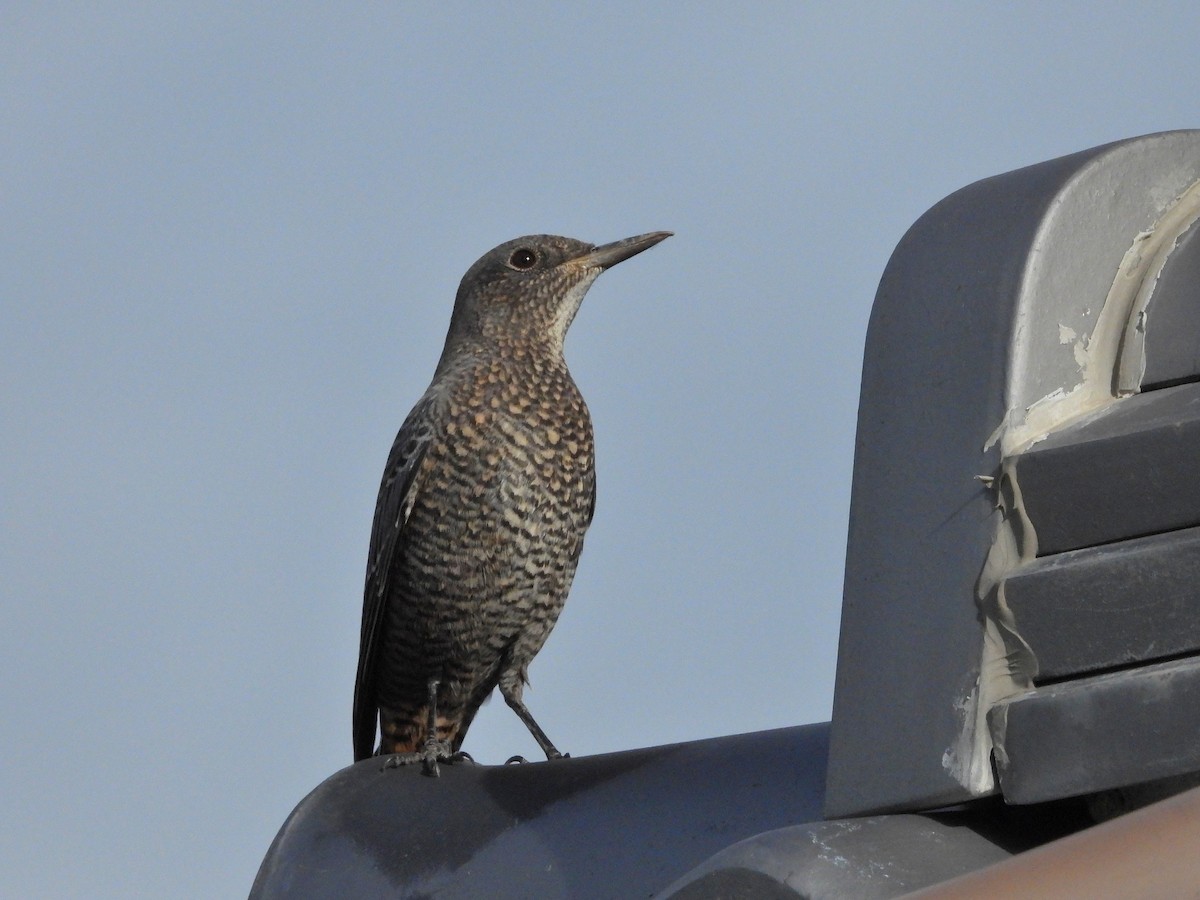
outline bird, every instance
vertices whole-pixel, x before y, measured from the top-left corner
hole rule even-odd
[[[420,763],[425,774],[438,776],[439,763],[471,758],[459,749],[478,709],[496,687],[550,761],[562,757],[522,701],[530,663],[545,643],[564,606],[596,504],[593,431],[589,411],[563,359],[564,338],[589,288],[603,271],[659,243],[673,233],[658,231],[600,245],[554,235],[531,235],[508,241],[486,253],[468,269],[458,288],[444,347],[431,382],[402,425],[390,450],[377,500],[369,545],[353,711],[354,761],[386,755],[386,767]]]

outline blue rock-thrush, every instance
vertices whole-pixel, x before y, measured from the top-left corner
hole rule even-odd
[[[378,497],[370,541],[353,718],[354,759],[390,754],[389,764],[423,763],[426,773],[437,775],[439,761],[453,760],[480,705],[496,686],[550,760],[561,756],[521,700],[528,667],[558,619],[572,581],[595,504],[593,433],[589,413],[563,359],[564,337],[587,291],[602,271],[664,240],[671,232],[655,232],[600,246],[558,236],[538,235],[511,240],[487,253],[468,270],[458,289],[445,346],[431,383],[402,426],[390,451]]]

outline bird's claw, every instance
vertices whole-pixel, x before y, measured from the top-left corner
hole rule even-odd
[[[427,743],[423,759],[423,773],[432,777],[440,777],[439,763],[452,765],[462,762],[476,763],[468,753],[461,751],[450,752],[447,743],[443,741],[431,742],[436,745],[432,751]]]
[[[423,774],[433,777],[440,777],[439,762],[443,761],[450,762],[452,755],[447,742],[430,737],[425,743],[421,754]]]
[[[392,768],[397,768],[419,762],[422,758],[422,754],[413,752],[415,753],[401,753],[388,755],[384,761],[381,771],[385,771]]]
[[[506,760],[504,765],[512,765],[529,764],[528,760],[522,756],[518,755],[514,755]],[[561,759],[567,759],[571,758],[569,753],[565,754],[555,752],[554,755],[548,755],[547,760],[550,761]]]

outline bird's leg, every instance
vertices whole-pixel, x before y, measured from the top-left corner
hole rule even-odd
[[[448,744],[437,737],[437,692],[441,681],[435,677],[428,681],[427,734],[421,755],[422,757],[423,773],[432,777],[440,777],[439,758],[448,761],[451,755]]]
[[[525,725],[546,756],[548,760],[563,758],[563,754],[556,748],[533,718],[520,696],[520,683],[507,683],[502,680],[499,686],[502,695],[508,706],[512,709]]]
[[[400,767],[421,762],[423,773],[432,777],[440,777],[440,762],[451,764],[463,761],[474,762],[473,758],[464,751],[451,752],[450,743],[437,737],[437,693],[441,680],[435,677],[428,680],[426,737],[419,751],[391,754],[384,764],[384,769]]]

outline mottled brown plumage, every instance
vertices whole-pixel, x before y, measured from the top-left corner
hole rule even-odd
[[[373,755],[377,722],[382,736],[377,751],[400,764],[421,760],[430,774],[457,751],[478,708],[496,686],[550,759],[560,755],[521,702],[528,666],[556,622],[568,593],[594,507],[595,487],[592,428],[588,411],[563,359],[563,339],[589,287],[603,270],[663,240],[669,233],[657,232],[598,247],[569,238],[541,235],[516,239],[491,250],[469,269],[459,288],[445,346],[432,382],[399,431],[384,472],[370,542],[354,712],[354,759]]]

